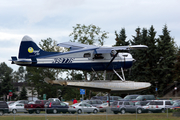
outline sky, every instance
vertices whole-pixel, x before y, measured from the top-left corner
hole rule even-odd
[[[139,27],[149,29],[152,24],[157,33],[157,37],[162,34],[162,30],[165,24],[170,32],[170,36],[174,38],[177,46],[180,46],[180,1],[178,0],[0,0],[0,63],[5,62],[7,65],[15,70],[17,70],[19,66],[10,63],[11,56],[18,56],[19,46],[22,39],[24,35],[29,35],[38,45],[41,39],[51,38],[59,43],[68,41],[73,38],[68,35],[73,32],[73,26],[76,26],[76,24],[82,24],[88,25],[92,24],[100,27],[102,31],[109,32],[108,36],[109,38],[105,40],[105,46],[110,46],[115,44],[115,31],[119,32],[123,27],[126,30],[127,40],[132,39],[132,35],[135,35],[135,29]]]

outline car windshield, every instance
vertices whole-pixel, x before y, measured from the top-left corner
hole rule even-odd
[[[11,106],[15,104],[16,103],[13,103],[11,104],[8,105]]]
[[[140,100],[144,97],[143,96],[139,96],[135,99]]]
[[[79,104],[80,103],[74,103],[76,104],[72,104],[71,106],[75,106]]]
[[[135,102],[135,105],[141,105],[140,102]]]
[[[126,97],[123,98],[125,99],[130,99],[130,96],[126,96]]]
[[[180,101],[178,104],[177,102],[172,105],[174,106],[179,106],[180,105]]]
[[[109,103],[105,103],[101,104],[101,105],[105,106]]]
[[[149,102],[145,105],[148,106],[149,106],[150,102]]]

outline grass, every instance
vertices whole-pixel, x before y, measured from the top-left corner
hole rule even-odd
[[[180,117],[174,117],[173,118],[172,113],[168,114],[168,118],[167,119],[167,114],[165,113],[155,113],[151,114],[139,114],[137,115],[137,119],[136,118],[136,114],[128,114],[120,115],[122,114],[114,115],[96,115],[92,114],[88,115],[67,115],[51,116],[52,115],[33,116],[33,113],[32,116],[20,116],[16,115],[16,116],[11,115],[7,116],[0,116],[0,120],[178,120],[180,119]]]

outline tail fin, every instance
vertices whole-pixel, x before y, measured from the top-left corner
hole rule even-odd
[[[27,58],[33,59],[37,57],[40,57],[46,55],[51,55],[49,54],[53,55],[51,54],[55,52],[48,52],[44,51],[38,47],[36,43],[28,36],[24,36],[21,42],[19,50],[19,54],[18,58],[21,59],[29,59]]]

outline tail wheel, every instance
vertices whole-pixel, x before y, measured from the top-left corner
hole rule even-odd
[[[125,112],[125,109],[122,109],[121,112],[121,114],[125,114],[126,110]]]
[[[15,110],[14,108],[12,111],[13,114],[16,114],[17,112],[16,108]]]
[[[80,109],[76,112],[79,114],[83,113],[82,112],[82,110]]]
[[[98,110],[96,109],[94,109],[93,113],[96,114],[97,114]]]

